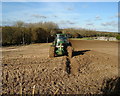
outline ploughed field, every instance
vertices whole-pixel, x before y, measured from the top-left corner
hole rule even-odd
[[[71,40],[72,45],[74,49],[73,56],[72,58],[68,58],[67,56],[60,56],[52,58],[49,58],[49,51],[50,43],[33,44],[24,46],[3,47],[2,50],[2,78],[3,76],[2,82],[3,86],[2,87],[3,91],[1,92],[4,94],[21,94],[19,93],[26,94],[107,94],[114,93],[119,91],[118,88],[119,81],[120,81],[118,77],[118,42],[101,41],[75,40]]]

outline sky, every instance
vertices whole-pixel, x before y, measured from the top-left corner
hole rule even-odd
[[[100,31],[114,32],[118,32],[118,18],[120,15],[119,13],[118,15],[118,2],[8,2],[6,1],[6,2],[2,2],[2,25],[11,25],[15,23],[17,21],[22,21],[26,23],[32,23],[43,22],[47,22],[51,21],[58,24],[60,28],[82,28]]]
[[[120,0],[2,0],[0,1],[7,2],[118,2]]]

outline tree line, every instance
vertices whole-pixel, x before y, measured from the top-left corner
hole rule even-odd
[[[31,24],[33,23],[28,24],[24,24],[24,23],[20,21],[18,22],[13,26],[6,26],[2,27],[2,44],[3,46],[10,45],[16,45],[25,44],[36,43],[40,43],[51,42],[52,39],[53,41],[54,37],[53,37],[59,30],[58,25],[52,22],[37,23]]]
[[[100,36],[109,37],[114,37],[118,36],[118,33],[116,32],[117,33],[113,32],[102,32],[94,30],[84,29],[78,29],[70,28],[66,28],[68,29],[63,29],[63,33],[70,34],[71,34],[71,37],[74,38],[78,38],[91,37],[102,37]]]
[[[10,45],[17,45],[24,44],[37,43],[41,43],[52,42],[54,40],[55,36],[55,34],[60,33],[70,34],[68,35],[72,38],[76,38],[91,37],[103,36],[112,37],[117,37],[117,39],[120,39],[120,35],[116,33],[110,32],[99,32],[94,30],[80,29],[66,28],[68,29],[60,29],[58,25],[56,23],[52,22],[47,22],[31,23],[25,23],[21,21],[16,22],[13,26],[4,26],[0,27],[2,28],[2,44],[3,46]]]

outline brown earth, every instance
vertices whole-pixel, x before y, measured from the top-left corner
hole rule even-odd
[[[2,64],[2,73],[3,81],[2,79],[3,87],[3,93],[6,94],[20,94],[20,90],[22,89],[22,93],[25,94],[31,94],[34,88],[35,90],[35,94],[88,94],[104,94],[114,92],[119,79],[115,79],[118,77],[118,42],[100,41],[75,40],[71,40],[72,45],[74,49],[73,56],[72,58],[68,58],[67,56],[61,56],[53,58],[49,58],[49,49],[50,43],[34,44],[24,46],[4,47],[3,47],[2,51],[3,55]],[[69,72],[67,72],[67,67],[69,70]],[[109,88],[105,87],[108,86]],[[34,86],[35,88],[32,87]]]

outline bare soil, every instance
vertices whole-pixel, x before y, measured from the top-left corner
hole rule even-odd
[[[34,44],[23,46],[3,47],[2,50],[3,55],[2,58],[2,73],[3,81],[2,79],[3,89],[3,94],[20,94],[20,89],[22,89],[22,93],[25,94],[32,94],[33,88],[34,85],[35,89],[35,94],[104,94],[112,92],[114,92],[117,84],[119,80],[120,81],[118,77],[118,42],[98,41],[76,40],[71,40],[72,46],[74,48],[73,57],[71,58],[66,57],[68,56],[60,56],[52,58],[49,57],[49,51],[50,43]],[[106,87],[106,86],[110,85],[111,89]],[[111,84],[112,81],[112,85],[109,84]]]

